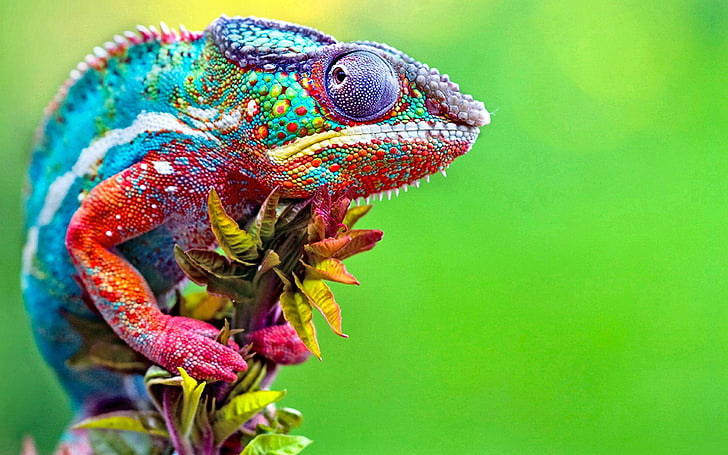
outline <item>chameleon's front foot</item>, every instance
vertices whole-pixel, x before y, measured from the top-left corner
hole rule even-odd
[[[310,351],[300,339],[291,325],[287,322],[286,324],[273,326],[254,331],[248,336],[248,340],[252,345],[252,351],[260,355],[269,359],[278,364],[287,365],[292,365],[299,364],[307,360],[310,355]]]
[[[231,382],[237,380],[237,371],[245,371],[248,366],[240,354],[238,345],[231,339],[226,346],[214,340],[220,330],[202,321],[181,317],[174,317],[166,315],[161,315],[158,328],[152,339],[149,347],[140,346],[142,353],[156,363],[175,374],[178,367],[182,367],[191,376],[199,380],[220,380]]]

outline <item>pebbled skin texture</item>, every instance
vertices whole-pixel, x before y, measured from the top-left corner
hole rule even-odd
[[[310,352],[297,336],[291,324],[287,324],[277,325],[257,330],[250,334],[248,340],[252,345],[252,350],[277,364],[286,365],[293,365],[302,363],[310,357]]]
[[[65,362],[79,349],[80,340],[61,313],[95,320],[99,316],[82,302],[86,294],[105,321],[131,347],[170,371],[181,365],[196,379],[231,381],[247,367],[234,342],[226,347],[214,341],[217,330],[206,323],[165,314],[166,298],[184,278],[172,255],[174,243],[186,248],[211,246],[214,242],[206,216],[208,192],[214,187],[231,215],[244,221],[274,187],[280,186],[288,197],[305,197],[324,184],[334,193],[346,191],[357,198],[397,189],[447,167],[457,157],[467,152],[490,117],[483,104],[462,93],[448,77],[385,45],[365,42],[347,44],[307,27],[263,19],[221,17],[202,32],[147,29],[119,36],[82,62],[47,109],[37,135],[29,173],[23,275],[24,296],[39,348],[62,382],[76,406],[134,394],[127,377],[97,368],[70,368]],[[251,335],[255,349],[286,364],[304,360],[284,325],[269,332]]]

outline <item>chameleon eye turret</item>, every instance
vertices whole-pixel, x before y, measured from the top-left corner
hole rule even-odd
[[[361,50],[341,54],[332,60],[326,73],[326,93],[331,101],[337,113],[352,120],[362,122],[379,117],[391,108],[397,100],[400,94],[399,86],[393,69],[391,65],[373,52]]]

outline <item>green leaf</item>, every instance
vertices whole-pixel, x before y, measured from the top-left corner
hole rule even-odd
[[[136,432],[111,431],[98,429],[88,429],[88,442],[93,454],[123,455],[150,455],[162,453],[157,444],[153,444],[149,435]],[[67,454],[71,452],[61,444],[59,453]]]
[[[240,263],[232,262],[225,257],[212,250],[196,249],[191,249],[186,252],[187,257],[199,268],[209,275],[222,278],[239,277],[244,274],[244,267]]]
[[[240,455],[295,455],[299,453],[313,441],[303,436],[293,435],[269,434],[260,434],[255,437],[245,448]]]
[[[209,293],[230,298],[236,303],[246,302],[254,296],[254,290],[250,281],[242,279],[239,277],[212,277],[208,283],[207,290]]]
[[[160,414],[155,411],[119,411],[98,415],[84,420],[73,426],[73,429],[88,429],[92,428],[131,431],[149,434],[154,436],[169,437],[163,419]]]
[[[285,273],[278,268],[274,267],[273,270],[279,278],[284,284],[284,290],[287,290],[293,286],[291,280],[287,277]]]
[[[275,414],[275,418],[278,423],[281,427],[284,433],[288,433],[292,429],[299,427],[303,423],[303,418],[301,414],[298,410],[290,408],[282,408],[276,410]]]
[[[163,404],[162,400],[164,390],[169,386],[174,386],[179,387],[182,383],[182,378],[178,376],[174,376],[168,371],[156,365],[152,365],[147,371],[144,376],[144,383],[148,395],[159,412],[163,414]]]
[[[289,200],[283,203],[279,203],[279,212],[276,229],[284,228],[299,231],[304,228],[308,221],[308,217],[304,215],[308,212],[304,210],[310,207],[310,201],[309,199],[290,201]]]
[[[302,292],[291,290],[284,290],[280,297],[280,302],[284,317],[291,325],[300,339],[309,350],[321,360],[320,348],[316,337],[316,332],[312,321],[313,313],[311,304],[306,296]]]
[[[183,399],[181,413],[181,433],[183,438],[188,438],[192,429],[192,424],[196,415],[202,393],[207,382],[199,383],[194,379],[182,368],[178,366],[178,370],[182,378]]]
[[[229,342],[230,338],[239,333],[244,332],[244,329],[231,329],[229,322],[226,318],[224,321],[224,325],[217,334],[215,338],[216,341],[221,344],[227,346]]]
[[[342,222],[345,225],[350,229],[352,229],[356,222],[370,211],[373,206],[371,205],[365,205],[361,206],[354,206],[350,207],[345,216]]]
[[[360,284],[356,278],[347,271],[344,265],[339,259],[333,258],[320,259],[312,265],[304,264],[306,268],[306,276],[308,277],[327,280],[347,284],[353,284],[358,285]]]
[[[176,261],[184,273],[195,283],[202,286],[207,285],[211,273],[202,266],[178,245],[174,245],[174,254]],[[210,253],[218,254],[217,253],[210,251]]]
[[[325,318],[333,331],[338,335],[343,337],[347,337],[342,330],[342,320],[340,307],[334,298],[333,294],[327,285],[320,279],[313,279],[306,277],[302,283],[294,273],[294,278],[297,286],[302,292],[308,300]]]
[[[275,251],[271,250],[267,250],[263,259],[260,265],[260,268],[257,274],[261,275],[265,273],[274,267],[276,267],[282,263],[279,256]]]
[[[250,392],[235,396],[228,403],[218,410],[215,414],[213,427],[216,443],[220,444],[239,429],[242,425],[268,405],[278,401],[285,396],[286,391],[266,391]]]
[[[152,365],[147,371],[144,378],[145,385],[148,387],[154,385],[161,385],[182,386],[182,378],[178,376],[174,376],[168,371],[156,365]]]
[[[208,207],[209,217],[213,232],[222,250],[232,259],[243,262],[246,260],[256,259],[258,255],[256,241],[252,236],[238,226],[237,222],[226,213],[219,197],[214,189],[210,191],[208,199]]]
[[[111,342],[100,341],[91,346],[88,352],[88,357],[90,361],[96,365],[122,372],[139,374],[144,372],[149,367],[151,362],[127,346],[115,340]]]
[[[273,238],[275,231],[275,226],[278,215],[277,211],[280,198],[280,191],[276,188],[266,199],[263,203],[253,223],[249,228],[250,233],[259,247],[265,242]]]
[[[90,320],[68,313],[62,313],[76,333],[80,334],[82,341],[81,347],[67,362],[69,366],[83,368],[90,366],[101,366],[125,373],[143,374],[151,362],[134,351],[115,334],[106,322],[99,320]]]
[[[228,397],[232,397],[253,391],[258,390],[260,384],[266,375],[267,369],[265,362],[254,357],[248,361],[248,368],[243,375],[243,376],[235,385],[228,395]]]
[[[216,317],[219,313],[232,306],[229,298],[209,294],[206,292],[196,292],[185,295],[180,308],[181,314],[183,316],[204,321],[208,321]]]
[[[198,285],[207,286],[208,293],[230,298],[239,302],[253,296],[252,284],[247,280],[243,279],[246,273],[244,265],[238,262],[232,262],[214,251],[198,249],[184,251],[176,245],[174,252],[178,263],[188,277]]]

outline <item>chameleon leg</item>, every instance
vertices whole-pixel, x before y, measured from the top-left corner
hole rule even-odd
[[[121,399],[134,400],[143,391],[124,379],[124,375],[103,368],[86,365],[75,365],[70,360],[82,349],[82,337],[68,319],[86,320],[92,323],[99,320],[98,316],[89,309],[83,301],[81,290],[73,278],[74,270],[63,241],[54,225],[40,228],[39,234],[41,247],[33,261],[39,264],[40,272],[27,273],[24,278],[23,294],[37,346],[43,356],[56,373],[62,385],[70,398],[73,409],[78,412],[87,406],[87,403],[104,403],[115,402]]]
[[[219,330],[208,324],[197,320],[166,315],[158,307],[151,289],[140,273],[115,249],[116,245],[150,231],[177,217],[189,216],[196,213],[195,204],[206,198],[207,191],[201,191],[195,186],[190,187],[169,171],[153,173],[154,162],[145,160],[98,184],[88,195],[71,219],[66,236],[66,245],[79,275],[95,305],[112,329],[131,347],[140,352],[154,362],[173,372],[177,367],[184,367],[189,374],[199,379],[223,380],[232,381],[236,379],[236,371],[244,371],[247,367],[233,341],[226,347],[214,340]],[[209,184],[197,174],[196,185]],[[185,196],[176,195],[178,189],[185,189]],[[198,220],[187,221],[191,226]]]

